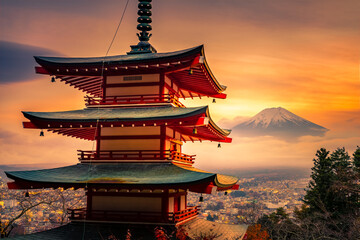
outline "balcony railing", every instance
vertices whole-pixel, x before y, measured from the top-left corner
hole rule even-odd
[[[124,150],[102,151],[86,151],[78,150],[79,161],[83,163],[108,162],[115,162],[119,161],[119,162],[128,160],[132,161],[133,160],[154,161],[159,160],[169,160],[181,162],[188,164],[193,164],[195,159],[195,155],[188,155],[180,152],[174,151],[147,150]]]
[[[198,206],[188,206],[187,209],[180,211],[174,213],[174,220],[173,220],[175,223],[180,222],[195,216],[199,214],[200,207]]]
[[[169,94],[162,95],[160,96],[157,94],[151,94],[147,95],[132,95],[118,96],[104,97],[106,98],[92,97],[86,96],[85,98],[86,104],[87,106],[98,105],[111,105],[132,104],[150,104],[167,103],[171,103],[178,107],[185,107],[178,99],[175,95]]]
[[[172,213],[150,212],[139,212],[125,211],[93,210],[88,214],[85,208],[75,209],[67,209],[68,216],[70,220],[87,220],[110,221],[108,220],[115,221],[140,222],[156,222],[177,223],[198,215],[199,211],[199,206],[188,206],[188,208],[184,210]]]

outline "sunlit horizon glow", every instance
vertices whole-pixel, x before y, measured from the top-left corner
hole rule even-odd
[[[206,57],[212,71],[221,84],[228,86],[226,100],[218,100],[216,104],[211,104],[211,99],[184,100],[187,106],[209,105],[211,115],[215,121],[233,126],[243,117],[251,117],[265,108],[282,107],[308,120],[330,129],[325,137],[303,137],[293,142],[287,142],[271,137],[261,137],[255,138],[235,137],[232,144],[224,144],[221,149],[216,149],[216,143],[185,143],[184,150],[190,154],[197,154],[196,166],[205,169],[286,166],[310,167],[317,148],[325,147],[331,150],[345,146],[351,153],[360,142],[360,86],[359,73],[360,31],[359,0],[338,1],[334,0],[304,1],[299,2],[282,0],[274,1],[257,0],[253,1],[219,1],[215,0],[177,1],[159,0],[153,3],[153,36],[150,41],[159,52],[169,52],[204,44]],[[40,0],[3,0],[0,4],[2,11],[0,16],[1,40],[33,47],[41,47],[62,56],[80,57],[103,56],[106,52],[126,1],[75,1],[66,0],[57,2]],[[76,149],[92,149],[92,142],[69,138],[49,133],[43,138],[38,138],[38,131],[22,129],[21,122],[25,120],[20,111],[60,111],[84,108],[83,93],[60,82],[51,85],[49,77],[31,73],[27,81],[4,83],[0,81],[1,114],[0,141],[0,164],[29,164],[53,162],[68,164],[77,164]],[[136,16],[137,2],[131,0],[110,55],[120,55],[130,51],[129,46],[137,43]],[[36,65],[30,55],[28,61]],[[21,71],[23,66],[17,66],[16,71]]]

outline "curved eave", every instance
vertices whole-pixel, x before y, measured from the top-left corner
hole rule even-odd
[[[239,179],[237,177],[226,175],[220,174],[216,174],[215,177],[211,183],[207,186],[206,187],[205,193],[212,193],[214,189],[213,188],[213,187],[217,187],[215,189],[218,191],[222,191],[230,189],[237,190],[238,190],[239,186],[237,183]],[[205,173],[209,173],[209,172],[195,168],[191,166],[182,166],[182,168],[192,171],[195,171]],[[194,188],[193,187],[192,191],[199,192],[201,192],[201,190]]]
[[[23,115],[36,125],[42,124],[46,124],[45,126],[40,126],[47,128],[46,125],[53,122],[66,123],[94,123],[98,122],[103,123],[130,123],[154,121],[163,121],[181,119],[185,119],[191,117],[195,117],[199,115],[205,115],[208,109],[208,106],[189,108],[181,108],[169,106],[163,107],[153,107],[131,108],[89,108],[80,110],[57,112],[28,112],[22,111]]]
[[[46,69],[53,69],[67,67],[102,67],[104,61],[105,66],[118,65],[145,64],[157,64],[160,62],[165,62],[177,60],[185,58],[189,56],[195,55],[199,53],[203,50],[203,45],[195,47],[178,51],[163,53],[152,53],[140,54],[122,55],[102,57],[76,58],[68,58],[50,57],[34,56],[36,62]]]
[[[214,123],[210,116],[208,106],[193,108],[178,108],[169,106],[167,107],[135,108],[97,109],[89,109],[61,112],[23,112],[24,116],[30,120],[30,122],[24,122],[24,128],[29,128],[46,129],[55,133],[88,140],[94,140],[96,127],[120,127],[158,126],[165,125],[178,131],[181,133],[183,141],[199,141],[206,140],[231,143],[231,138],[227,137],[231,132],[221,128]],[[166,115],[175,110],[178,114]],[[137,112],[141,112],[141,116],[136,116]],[[197,134],[193,132],[195,126],[197,130]],[[121,114],[122,111],[129,111],[125,114]],[[143,114],[147,110],[149,114]],[[117,117],[116,113],[120,114]]]
[[[19,171],[5,172],[8,178],[16,181],[8,184],[10,189],[43,188],[71,187],[80,188],[87,186],[92,187],[105,187],[151,188],[158,188],[183,187],[194,191],[205,192],[209,186],[216,186],[220,188],[231,187],[236,184],[237,178],[226,176],[226,178],[222,177],[218,174],[211,173],[199,170],[195,168],[190,168],[180,167],[173,164],[163,163],[156,164],[152,163],[121,163],[117,164],[105,164],[95,165],[79,164],[65,167],[50,169],[26,171]]]
[[[205,52],[203,47],[202,52],[203,57],[204,55],[204,62],[203,64],[206,70],[208,75],[209,75],[212,80],[216,85],[219,90],[217,91],[220,93],[226,90],[227,87],[223,85],[222,85],[217,81],[210,68],[205,57]]]
[[[180,97],[189,98],[207,96],[217,98],[226,98],[226,94],[222,93],[227,88],[218,82],[211,71],[205,58],[204,47],[205,46],[201,45],[196,47],[175,52],[126,55],[113,56],[104,58],[67,58],[45,57],[35,57],[35,59],[42,67],[36,67],[36,73],[54,75],[67,84],[87,93],[99,97],[102,93],[102,84],[103,80],[102,76],[117,76],[122,75],[145,74],[164,73],[176,82],[180,89]],[[194,73],[189,75],[189,69],[192,69]],[[103,64],[102,59],[106,59]]]
[[[196,133],[194,133],[194,126],[178,126],[174,128],[182,134],[182,140],[186,142],[187,141],[198,141],[207,140],[227,143],[231,143],[232,139],[227,136],[231,133],[231,130],[223,129],[218,126],[211,118],[210,114],[209,113],[209,109],[207,109],[206,113],[206,117],[208,121],[206,124],[196,126]]]
[[[189,97],[193,98],[194,97],[208,96],[216,98],[226,98],[226,94],[222,93],[226,90],[226,86],[221,85],[217,80],[210,69],[210,68],[205,57],[205,52],[203,47],[200,54],[194,59],[192,64],[187,68],[167,73],[168,77],[177,82],[181,91],[180,93],[183,98]],[[192,70],[190,75],[189,70],[190,69]]]

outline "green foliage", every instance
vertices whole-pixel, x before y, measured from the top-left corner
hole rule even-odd
[[[337,148],[329,157],[329,152],[323,148],[318,150],[316,154],[317,158],[314,159],[314,166],[312,170],[311,180],[309,184],[308,189],[304,198],[304,203],[308,205],[311,213],[319,213],[328,214],[332,219],[352,212],[359,207],[358,198],[359,200],[358,183],[358,176],[356,167],[355,167],[359,160],[354,158],[352,162],[350,157],[344,148]],[[354,155],[358,154],[360,148],[358,148]]]
[[[273,213],[269,215],[264,215],[258,222],[269,232],[271,239],[302,239],[360,239],[360,149],[358,146],[351,158],[344,148],[339,148],[330,154],[330,152],[323,148],[317,151],[308,188],[303,199],[304,203],[300,209],[295,209],[294,214],[295,219],[290,219],[284,209],[278,209]]]
[[[258,224],[262,225],[264,229],[262,229],[268,232],[271,239],[293,239],[296,233],[296,229],[298,228],[291,220],[288,213],[281,207],[274,212],[269,215],[265,215],[261,217],[258,221]]]

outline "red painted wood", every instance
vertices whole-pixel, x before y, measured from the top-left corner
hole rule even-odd
[[[159,86],[160,84],[160,82],[144,82],[140,83],[124,83],[110,84],[106,84],[105,86],[106,88],[121,87],[132,87],[141,86],[139,87],[144,86]]]
[[[35,68],[35,72],[38,74],[46,74],[51,75],[51,73],[49,72],[44,68],[40,66],[36,66]]]
[[[96,155],[100,155],[99,154],[101,150],[100,147],[101,149],[101,139],[99,138],[101,135],[101,128],[99,124],[99,122],[96,127],[96,138],[95,136],[96,140]]]
[[[25,128],[38,129],[38,128],[34,123],[30,122],[23,122],[23,128]]]
[[[96,139],[107,140],[127,139],[161,139],[161,136],[159,135],[128,135],[124,136],[97,136]]]
[[[102,98],[105,99],[106,97],[106,87],[105,87],[107,83],[107,76],[104,76],[103,79],[102,86],[101,90],[102,88]]]

